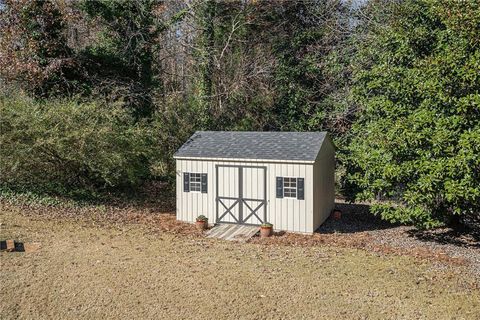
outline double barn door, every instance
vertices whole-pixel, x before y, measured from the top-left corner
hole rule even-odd
[[[266,222],[266,207],[267,203],[266,194],[266,167],[245,166],[223,165],[216,165],[216,223],[228,223],[252,225],[258,225]]]

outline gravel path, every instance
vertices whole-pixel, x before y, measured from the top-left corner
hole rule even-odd
[[[329,219],[322,225],[318,231],[323,234],[340,233],[346,236],[350,235],[367,234],[377,244],[403,249],[424,249],[429,251],[447,255],[453,258],[463,259],[467,261],[468,267],[476,278],[480,280],[480,230],[473,231],[461,234],[456,232],[450,228],[442,228],[430,231],[418,231],[414,227],[397,225],[392,225],[368,213],[368,205],[357,205],[340,202],[336,204],[336,208],[342,211],[342,218],[338,220]]]

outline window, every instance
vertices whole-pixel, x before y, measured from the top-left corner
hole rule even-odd
[[[190,178],[189,182],[190,186],[190,191],[195,192],[202,192],[201,173],[190,173]]]
[[[295,198],[297,197],[297,178],[290,178],[284,177],[283,180],[283,192],[284,197]]]
[[[208,178],[207,173],[194,173],[184,172],[183,175],[183,186],[184,184],[183,191],[186,192],[196,192],[207,193],[208,191]]]
[[[296,178],[288,177],[276,177],[276,198],[295,198],[299,200],[304,200],[305,194],[305,182],[304,178],[300,177]]]

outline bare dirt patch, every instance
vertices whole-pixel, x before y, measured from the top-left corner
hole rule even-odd
[[[318,318],[358,319],[427,319],[450,318],[476,319],[480,318],[480,293],[474,282],[464,276],[462,267],[434,272],[427,261],[397,255],[380,255],[366,251],[328,245],[308,246],[261,245],[253,243],[242,244],[203,238],[191,225],[180,227],[178,222],[162,216],[171,226],[149,226],[77,217],[71,218],[23,214],[18,210],[3,208],[0,212],[1,225],[0,239],[16,239],[25,243],[49,243],[33,253],[0,253],[2,271],[0,275],[0,314],[2,319],[28,318],[93,319],[130,318],[153,319],[164,318],[281,319]],[[149,224],[161,223],[153,217]],[[128,219],[144,219],[133,215]],[[287,233],[284,238],[293,239]]]

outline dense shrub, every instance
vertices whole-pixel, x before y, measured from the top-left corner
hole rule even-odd
[[[150,133],[141,123],[135,123],[129,113],[120,107],[112,106],[107,107],[99,103],[78,103],[71,101],[49,101],[45,103],[35,102],[27,98],[9,97],[4,95],[0,97],[0,125],[1,129],[0,144],[0,180],[3,185],[22,187],[65,193],[75,190],[99,190],[108,188],[136,185],[149,175],[150,156],[152,152]]]
[[[358,54],[360,66],[355,72],[353,94],[359,105],[359,119],[354,125],[351,134],[353,138],[349,147],[348,166],[350,181],[356,189],[356,198],[364,200],[380,200],[373,205],[373,211],[388,220],[415,224],[422,227],[432,227],[464,215],[479,215],[480,209],[480,75],[480,8],[472,2],[412,0],[391,5],[392,13],[387,23],[373,22]]]

